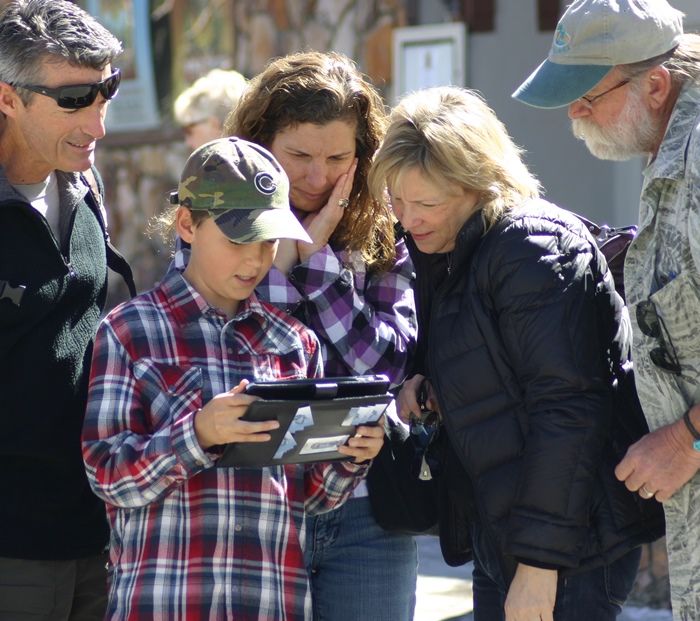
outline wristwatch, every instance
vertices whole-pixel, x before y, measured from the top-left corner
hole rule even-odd
[[[691,407],[683,414],[683,420],[689,432],[690,432],[694,439],[692,446],[694,450],[700,452],[700,433],[697,429],[693,424],[690,418],[690,412]]]

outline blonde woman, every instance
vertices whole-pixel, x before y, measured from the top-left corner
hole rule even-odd
[[[428,463],[440,464],[440,532],[443,554],[451,565],[474,559],[474,603],[476,621],[615,619],[632,586],[640,557],[639,544],[660,536],[663,524],[658,511],[617,482],[613,472],[621,442],[615,434],[607,351],[628,351],[629,319],[595,241],[575,216],[539,198],[539,184],[523,164],[520,152],[490,108],[475,92],[446,86],[410,94],[393,111],[384,141],[375,158],[368,182],[377,199],[388,189],[392,207],[405,230],[415,266],[421,359],[399,395],[399,415],[407,421],[419,410],[417,395],[421,386],[428,387],[427,405],[439,412],[442,426],[429,450]]]

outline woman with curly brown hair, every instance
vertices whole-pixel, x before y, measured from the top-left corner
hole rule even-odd
[[[403,240],[394,238],[394,218],[385,203],[371,199],[366,182],[371,160],[382,139],[386,120],[383,103],[377,91],[348,58],[338,53],[304,52],[273,60],[258,76],[254,77],[224,125],[224,135],[235,135],[266,147],[275,155],[290,179],[290,204],[312,240],[312,244],[281,241],[273,268],[256,290],[258,296],[293,314],[317,334],[321,342],[325,376],[384,373],[397,385],[402,381],[416,338],[416,323],[411,281],[414,271]],[[411,536],[383,531],[373,516],[364,482],[344,507],[308,520],[306,554],[311,577],[315,620],[354,621],[363,618],[379,621],[408,621],[413,618],[417,562],[415,542]]]
[[[370,198],[366,180],[373,154],[380,145],[385,125],[384,106],[378,93],[348,58],[336,53],[305,52],[274,60],[253,80],[224,126],[224,133],[254,141],[270,149],[291,179],[290,202],[313,244],[281,240],[276,264],[257,291],[262,297],[293,313],[320,336],[326,376],[384,373],[396,384],[403,380],[407,359],[415,340],[414,304],[410,286],[412,268],[403,240],[394,240],[394,220],[387,206]],[[307,558],[311,575],[315,619],[395,621],[413,619],[416,573],[416,551],[412,537],[383,531],[372,517],[367,496],[356,495],[345,507],[311,519],[308,532]]]

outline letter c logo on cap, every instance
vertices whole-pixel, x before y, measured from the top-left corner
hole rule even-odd
[[[261,193],[265,195],[272,195],[277,188],[277,184],[271,174],[267,172],[260,172],[262,173],[257,173],[254,179],[254,183],[257,190]]]

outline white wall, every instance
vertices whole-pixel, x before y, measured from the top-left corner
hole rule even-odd
[[[545,197],[553,202],[583,214],[598,222],[619,225],[636,222],[643,161],[639,158],[628,162],[606,162],[598,160],[589,154],[584,144],[572,136],[566,109],[546,110],[535,109],[515,101],[510,96],[515,89],[546,56],[553,36],[553,32],[538,32],[536,21],[536,0],[498,0],[496,4],[496,27],[493,33],[469,33],[467,45],[467,85],[481,92],[506,126],[517,144],[526,149],[525,159],[532,172],[536,174],[545,188]],[[450,21],[443,3],[434,0],[422,0],[418,19],[424,24]],[[686,30],[700,31],[700,2],[696,0],[672,0],[672,5],[686,13]]]

